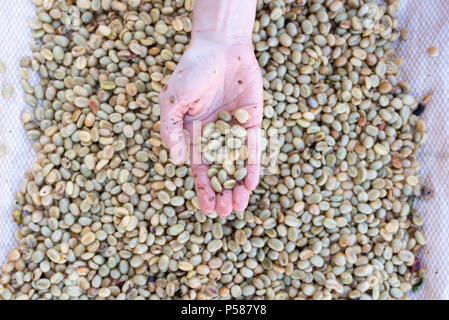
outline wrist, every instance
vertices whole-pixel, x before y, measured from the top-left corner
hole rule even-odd
[[[252,44],[252,33],[254,24],[257,0],[197,0],[195,3],[192,36],[192,43],[198,41],[207,41],[225,45],[244,44]]]

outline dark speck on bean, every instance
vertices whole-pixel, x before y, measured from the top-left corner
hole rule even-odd
[[[419,117],[425,110],[426,106],[425,104],[421,103],[419,103],[417,109],[416,108],[413,112],[413,114]]]

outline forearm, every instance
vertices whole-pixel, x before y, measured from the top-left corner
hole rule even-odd
[[[246,43],[251,43],[252,33],[255,17],[257,0],[195,0],[194,15],[192,35],[192,41],[203,40],[216,42],[225,44]]]

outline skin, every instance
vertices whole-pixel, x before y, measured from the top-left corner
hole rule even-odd
[[[159,98],[161,109],[161,132],[162,140],[170,150],[171,157],[175,164],[183,164],[189,156],[195,182],[196,190],[201,209],[207,214],[214,212],[223,217],[229,216],[233,210],[242,213],[247,206],[251,191],[255,189],[259,181],[260,163],[260,129],[263,113],[263,88],[261,72],[254,53],[251,38],[254,19],[256,1],[252,0],[239,1],[233,0],[196,0],[194,11],[194,23],[190,48],[184,55]],[[194,136],[200,135],[205,124],[217,121],[219,111],[227,111],[233,114],[239,108],[247,110],[250,115],[249,121],[243,125],[248,131],[247,144],[250,156],[246,164],[248,172],[247,177],[230,190],[217,194],[213,191],[207,173],[209,166],[202,161],[200,153],[192,142]]]

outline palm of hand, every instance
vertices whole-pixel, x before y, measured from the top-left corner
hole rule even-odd
[[[259,161],[260,153],[259,130],[262,118],[263,108],[263,93],[261,72],[251,45],[237,45],[228,47],[199,43],[194,43],[190,49],[186,52],[160,96],[161,114],[161,132],[162,138],[169,148],[173,159],[175,163],[181,163],[186,160],[187,150],[180,133],[184,128],[193,137],[194,123],[201,123],[201,128],[208,123],[217,121],[218,112],[225,111],[232,113],[235,109],[243,108],[247,110],[250,115],[250,119],[244,126],[248,129],[248,134],[257,138],[248,140],[253,142],[247,145],[254,160],[247,165],[248,174],[243,183],[238,184],[233,190],[228,190],[216,195],[211,186],[207,175],[208,165],[191,161],[197,193],[202,210],[207,213],[211,213],[215,210],[220,216],[228,216],[233,209],[241,212],[246,208],[251,190],[255,188],[258,182],[260,168]],[[190,156],[198,153],[191,145]]]

